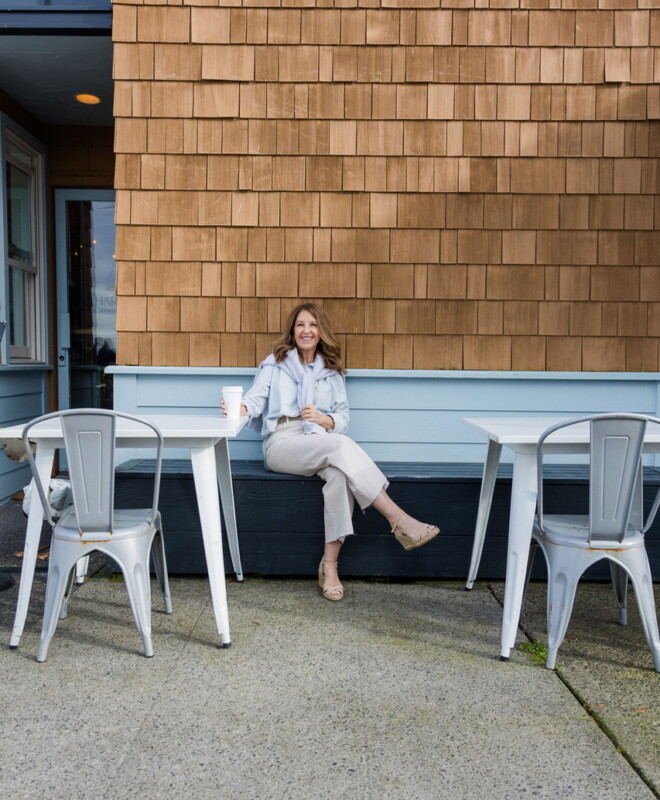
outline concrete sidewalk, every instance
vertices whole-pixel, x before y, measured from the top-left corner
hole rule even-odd
[[[467,593],[460,584],[347,582],[344,603],[325,602],[311,580],[247,579],[244,584],[228,584],[233,647],[219,650],[206,579],[172,578],[174,614],[166,617],[154,590],[154,659],[143,658],[122,582],[99,573],[73,593],[68,619],[60,622],[45,664],[35,663],[45,576],[42,571],[36,580],[27,630],[17,651],[0,648],[0,670],[3,680],[0,745],[0,786],[4,796],[16,798],[200,798],[260,800],[335,798],[422,800],[535,797],[626,800],[659,797],[659,680],[632,606],[628,629],[619,628],[607,586],[587,585],[581,589],[558,673],[545,670],[528,652],[516,649],[509,664],[498,661],[501,585],[480,584]],[[532,636],[543,639],[544,584],[532,585],[523,622]],[[0,637],[8,642],[17,586],[0,593]]]

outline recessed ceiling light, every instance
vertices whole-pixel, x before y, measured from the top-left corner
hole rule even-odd
[[[101,99],[97,96],[90,94],[83,93],[75,95],[75,99],[79,102],[83,104],[91,105],[95,105],[101,103]]]

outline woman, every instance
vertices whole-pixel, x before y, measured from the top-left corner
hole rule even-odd
[[[244,396],[241,414],[250,416],[250,427],[264,435],[264,454],[267,468],[275,472],[302,475],[318,474],[324,481],[325,550],[318,571],[319,584],[326,599],[337,602],[343,598],[344,590],[338,578],[338,555],[346,536],[353,534],[352,513],[356,498],[362,510],[371,505],[386,517],[395,536],[406,550],[421,546],[439,534],[439,528],[418,521],[403,512],[386,493],[387,479],[361,447],[346,435],[349,413],[339,344],[333,335],[326,312],[314,303],[302,303],[291,312],[285,331],[268,358],[260,365],[252,387]]]

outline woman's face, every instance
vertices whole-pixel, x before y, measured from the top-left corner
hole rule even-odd
[[[294,324],[294,338],[296,346],[303,359],[307,361],[313,360],[320,338],[318,330],[318,324],[314,316],[308,310],[303,310],[298,315]]]

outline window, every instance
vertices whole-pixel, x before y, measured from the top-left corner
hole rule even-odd
[[[43,357],[43,266],[42,219],[43,179],[42,154],[5,128],[4,155],[5,186],[6,192],[5,210],[7,255],[7,281],[6,312],[8,327],[10,361],[15,362],[40,361]]]

